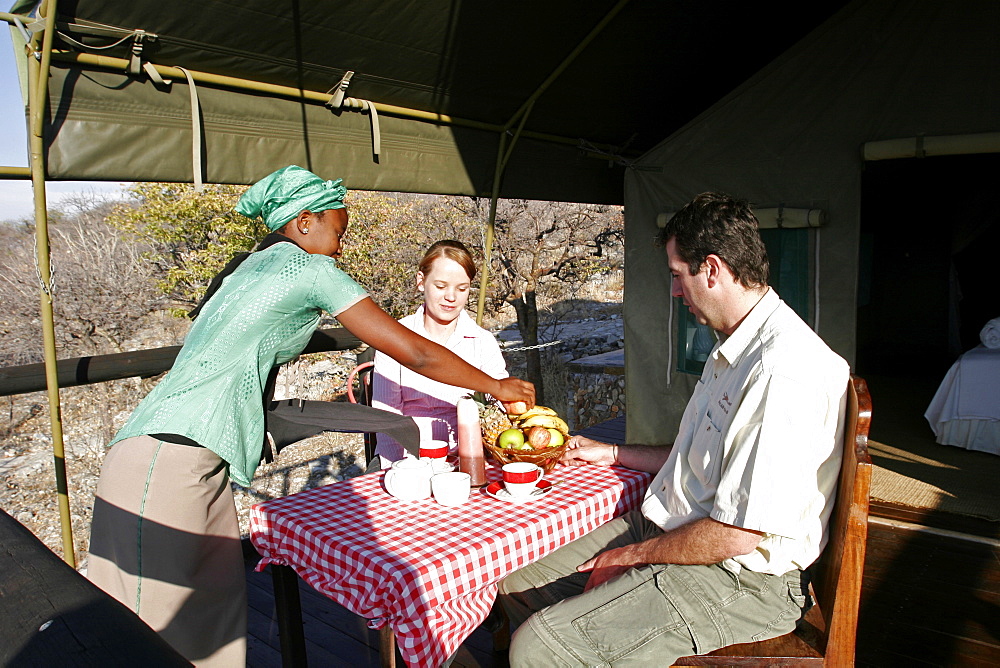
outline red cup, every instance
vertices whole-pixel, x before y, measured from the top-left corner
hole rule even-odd
[[[517,498],[524,498],[534,493],[538,483],[544,475],[542,468],[529,462],[512,462],[502,466],[502,472],[504,487],[511,496]]]
[[[533,483],[538,481],[542,469],[532,464],[526,464],[522,463],[516,466],[509,465],[503,466],[503,478],[505,482],[517,484],[524,483]]]
[[[450,447],[449,442],[436,440],[421,442],[419,452],[421,459],[444,459],[448,454]]]

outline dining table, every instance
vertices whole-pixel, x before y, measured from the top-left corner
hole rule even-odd
[[[556,466],[544,476],[547,488],[524,501],[513,501],[497,491],[502,472],[490,464],[486,473],[493,486],[473,489],[466,504],[445,507],[434,500],[402,501],[391,496],[384,487],[384,472],[372,473],[253,505],[250,515],[250,539],[262,557],[256,570],[269,566],[296,574],[310,586],[366,620],[370,628],[390,628],[403,660],[410,667],[439,667],[487,617],[496,598],[499,582],[507,575],[640,505],[651,475],[617,466]],[[284,658],[291,654],[305,660],[296,582],[280,585],[276,575],[276,603]]]

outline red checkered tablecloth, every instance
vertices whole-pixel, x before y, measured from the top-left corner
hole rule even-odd
[[[382,486],[383,473],[370,474],[253,506],[250,518],[251,540],[263,557],[257,569],[271,563],[291,566],[308,584],[370,622],[373,629],[389,623],[408,666],[440,666],[487,616],[497,594],[497,583],[506,575],[604,524],[610,519],[639,506],[651,476],[619,467],[584,466],[554,468],[545,479],[560,483],[540,499],[517,505],[498,500],[474,489],[469,502],[459,507],[443,507],[432,499],[404,503],[390,496]],[[499,479],[498,469],[488,469],[491,480]]]

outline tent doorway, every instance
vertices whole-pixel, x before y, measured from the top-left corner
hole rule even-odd
[[[1000,316],[1000,294],[995,280],[1000,242],[1000,198],[995,197],[995,183],[1000,170],[1000,156],[987,154],[867,162],[862,184],[856,371],[869,382],[877,419],[873,419],[871,439],[934,461],[969,453],[937,445],[924,414],[948,368],[961,354],[979,344],[979,331],[989,319]],[[874,463],[944,489],[948,486],[935,478],[942,466],[900,467],[893,457],[883,458],[873,451]],[[913,504],[909,498],[897,501]]]
[[[996,181],[1000,170],[1000,156],[991,154],[890,160],[867,163],[862,180],[860,265],[857,330],[857,370],[862,375],[888,375],[939,380],[959,355],[979,344],[979,331],[989,319],[1000,316],[1000,295],[995,278],[1000,246],[1000,199],[995,196]]]
[[[936,443],[934,433],[923,415],[950,366],[961,354],[979,344],[979,332],[987,321],[1000,315],[1000,293],[995,282],[1000,244],[1000,200],[995,194],[1000,155],[983,154],[867,162],[862,182],[856,372],[868,381],[873,407],[869,447],[877,471],[871,493],[882,516],[948,529],[994,536],[996,527],[984,528],[983,517],[995,518],[993,491],[1000,462],[994,455]]]

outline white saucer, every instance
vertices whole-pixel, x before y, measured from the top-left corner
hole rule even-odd
[[[433,474],[437,474],[455,471],[456,469],[455,465],[448,462],[443,459],[439,460],[432,460],[432,464]]]
[[[552,488],[552,483],[546,480],[542,480],[531,494],[522,498],[512,496],[504,487],[502,482],[498,481],[492,482],[483,489],[488,495],[500,501],[508,503],[518,504],[537,500],[545,496]]]

